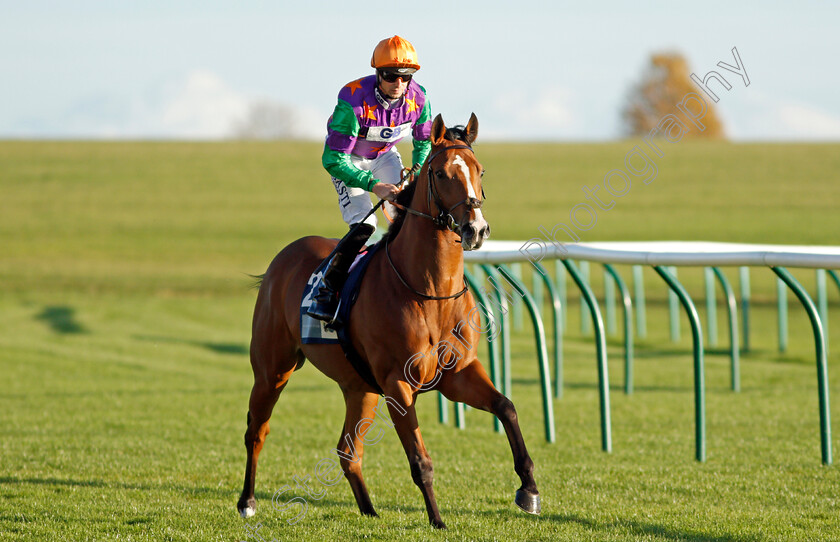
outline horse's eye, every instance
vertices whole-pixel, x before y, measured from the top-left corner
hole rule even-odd
[[[483,177],[485,173],[485,170],[483,170],[480,172],[480,176]]]
[[[435,174],[438,179],[443,179],[445,178],[445,174],[442,170],[438,170]]]

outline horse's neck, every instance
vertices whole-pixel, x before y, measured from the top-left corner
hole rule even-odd
[[[443,296],[451,295],[463,289],[464,284],[463,273],[464,268],[462,248],[456,235],[449,231],[436,227],[430,219],[408,214],[399,234],[392,245],[391,252],[395,264],[409,285],[415,289],[428,295]],[[429,213],[427,192],[418,188],[411,204],[412,208],[434,215],[438,214],[437,209]]]

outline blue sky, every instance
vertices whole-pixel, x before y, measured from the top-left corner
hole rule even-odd
[[[435,113],[441,112],[449,124],[465,122],[472,111],[479,116],[483,138],[529,140],[606,140],[620,136],[619,110],[629,87],[637,81],[652,51],[677,50],[686,55],[694,72],[702,76],[720,61],[734,64],[731,49],[737,47],[750,79],[749,88],[735,75],[724,71],[733,89],[721,93],[718,106],[729,136],[736,140],[840,140],[840,74],[836,69],[840,48],[840,2],[733,2],[619,1],[569,2],[404,2],[382,3],[251,1],[110,2],[90,0],[67,2],[32,0],[23,3],[0,0],[3,16],[0,20],[0,138],[171,138],[214,139],[226,137],[252,104],[262,102],[289,107],[295,118],[295,134],[320,139],[341,85],[370,72],[369,61],[373,46],[382,38],[398,33],[415,43],[422,67],[416,79],[426,87]]]

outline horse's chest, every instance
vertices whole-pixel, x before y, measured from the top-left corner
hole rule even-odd
[[[466,316],[453,314],[452,310],[446,311],[426,311],[417,311],[409,325],[417,341],[430,346],[443,342],[452,343],[464,335],[467,325]]]

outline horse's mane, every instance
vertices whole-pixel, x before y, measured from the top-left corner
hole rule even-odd
[[[393,207],[396,211],[396,215],[389,228],[382,238],[383,241],[393,241],[400,231],[405,219],[407,213],[404,209],[397,207]],[[417,180],[408,184],[406,188],[401,191],[397,196],[396,203],[402,206],[406,207],[410,206],[412,200],[417,186]]]
[[[387,232],[383,235],[382,240],[394,241],[400,231],[406,216],[406,211],[396,206],[396,215]],[[447,128],[444,137],[445,140],[454,142],[457,141],[465,142],[467,138],[466,128],[462,125],[458,125]],[[396,201],[401,206],[408,207],[413,198],[417,183],[416,179],[398,194]]]

